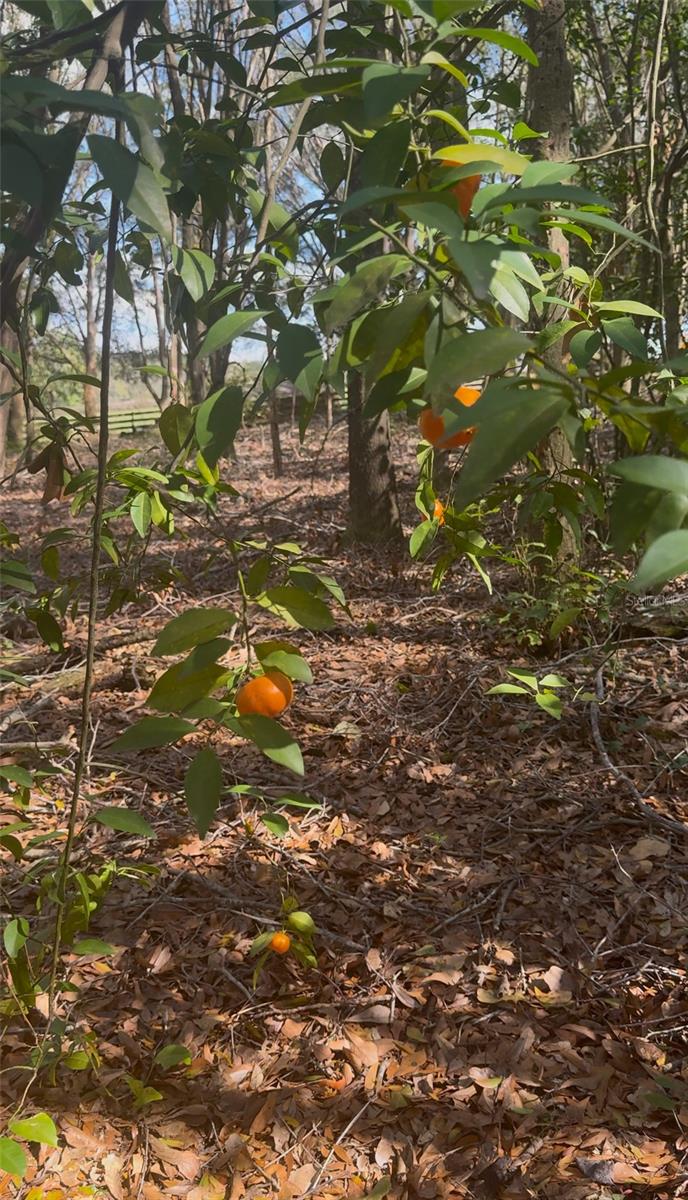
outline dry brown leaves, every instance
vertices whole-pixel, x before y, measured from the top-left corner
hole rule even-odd
[[[30,1200],[125,1199],[254,1200],[381,1196],[488,1200],[674,1197],[686,1190],[688,1102],[686,953],[686,845],[636,819],[621,785],[600,768],[582,710],[557,727],[542,714],[483,695],[516,654],[482,618],[491,602],[471,579],[457,579],[433,598],[423,569],[344,552],[339,545],[344,481],[336,439],[310,479],[311,460],[291,457],[287,481],[265,479],[260,502],[276,501],[263,520],[268,534],[293,537],[329,558],[352,603],[354,622],[329,635],[296,634],[314,669],[315,684],[300,688],[289,717],[308,763],[304,789],[324,803],[320,813],[290,816],[291,834],[281,842],[264,829],[247,799],[229,801],[205,843],[191,829],[180,788],[193,743],[112,763],[102,746],[140,711],[157,664],[147,656],[156,631],[179,606],[231,590],[230,568],[219,558],[199,581],[194,566],[205,550],[193,537],[178,553],[189,588],[103,622],[96,703],[98,736],[88,794],[138,806],[160,834],[154,847],[100,828],[89,835],[89,854],[157,866],[161,872],[149,892],[126,880],[116,884],[91,931],[119,947],[113,958],[68,960],[78,992],[63,1011],[72,1026],[92,1035],[103,1059],[98,1073],[60,1070],[36,1095],[36,1103],[58,1116],[59,1149],[41,1148],[23,1192],[5,1178],[0,1194]],[[685,780],[678,757],[685,734],[686,665],[680,647],[655,641],[622,649],[602,724],[611,754],[659,809],[687,819]],[[271,963],[253,993],[248,950],[253,936],[278,918],[282,894],[294,894],[318,923],[319,970],[306,972],[290,960]],[[208,733],[231,778],[267,788],[288,783],[276,768],[226,732]],[[38,739],[70,737],[77,719],[78,685],[59,688],[33,718]],[[37,808],[49,829],[69,784],[70,759]],[[192,1062],[164,1072],[152,1062],[158,1049],[173,1042],[187,1047]],[[39,528],[39,494],[19,491],[13,503],[28,530]],[[9,1071],[26,1056],[26,1028],[6,1034],[3,1066]],[[240,489],[266,457],[255,436],[233,481]],[[33,674],[56,669],[34,642],[24,650]],[[128,1076],[162,1095],[137,1110]],[[80,622],[68,632],[76,662],[85,633]],[[283,505],[277,497],[300,482],[303,491]],[[585,680],[585,667],[573,660],[565,670]],[[21,886],[10,866],[8,886]]]

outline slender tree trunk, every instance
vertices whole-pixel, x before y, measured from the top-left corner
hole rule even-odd
[[[403,537],[392,454],[389,412],[371,419],[364,416],[366,388],[362,375],[353,369],[347,373],[347,412],[349,491],[349,533],[356,543],[400,545]],[[350,192],[354,192],[361,186],[360,173],[360,156],[356,155],[349,185]],[[385,31],[385,15],[374,22],[379,32]],[[373,256],[380,250],[373,246],[362,253],[362,257]],[[358,5],[350,4],[350,16],[355,22]]]
[[[535,129],[548,131],[547,136],[534,143],[537,157],[554,161],[567,160],[570,156],[571,113],[570,106],[572,75],[566,44],[566,0],[541,0],[538,10],[528,10],[529,43],[539,58],[539,66],[530,68],[528,80],[529,123]],[[572,450],[563,431],[558,425],[539,446],[538,454],[544,470],[552,477],[557,477],[574,466]],[[577,559],[578,553],[574,532],[568,523],[562,519],[562,539],[556,559],[561,563]],[[557,228],[549,230],[549,248],[559,255],[563,269],[569,266],[569,246],[565,235]],[[555,370],[563,370],[563,356],[560,342],[545,352],[545,362]],[[562,318],[565,314],[553,308],[548,316],[551,322]]]
[[[350,532],[355,541],[364,544],[399,544],[402,539],[402,531],[391,448],[389,413],[386,411],[374,419],[364,417],[363,412],[366,396],[364,381],[359,373],[352,371],[348,373],[348,411],[349,521]]]
[[[12,401],[6,400],[0,403],[0,481],[5,477],[7,470],[7,451],[10,411]],[[0,396],[14,392],[17,387],[17,383],[5,363],[0,360]],[[0,345],[9,351],[16,352],[18,343],[16,333],[9,325],[4,325],[0,331]]]
[[[86,375],[97,376],[98,372],[98,356],[97,345],[98,335],[97,320],[98,298],[96,260],[95,254],[89,253],[87,259],[86,294],[86,333],[84,345],[84,367]],[[83,393],[84,412],[87,418],[93,419],[98,417],[100,402],[100,389],[94,385],[85,383]]]

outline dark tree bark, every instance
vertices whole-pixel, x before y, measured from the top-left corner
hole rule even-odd
[[[382,415],[371,419],[364,416],[366,389],[362,374],[350,369],[347,378],[347,412],[349,491],[349,534],[356,543],[399,546],[403,537],[392,452],[389,412],[385,411]],[[351,193],[361,186],[359,161],[355,160],[349,186]],[[356,21],[360,6],[352,3],[349,7],[352,22]],[[385,22],[384,16],[374,21],[374,28],[384,33]],[[366,253],[371,257],[380,251],[374,244]]]
[[[6,400],[0,403],[0,482],[5,478],[7,465],[7,452],[8,428],[12,401]],[[0,396],[9,393],[13,393],[17,387],[16,381],[4,362],[0,361]],[[16,333],[7,325],[0,330],[0,346],[16,353],[18,343]]]
[[[529,122],[534,129],[547,130],[547,136],[533,143],[537,158],[555,161],[567,160],[570,156],[571,142],[571,97],[572,75],[566,44],[566,0],[541,0],[538,10],[529,10],[529,42],[539,59],[539,66],[529,68],[528,85]],[[555,479],[573,466],[573,453],[563,430],[557,426],[539,446],[538,454],[544,470]],[[577,559],[578,550],[573,530],[566,521],[562,521],[563,534],[557,557],[560,563]],[[569,266],[569,246],[566,237],[559,229],[552,228],[548,236],[550,248],[559,255],[563,270]],[[562,345],[560,341],[545,352],[545,362],[555,370],[561,371],[564,367]],[[553,322],[566,316],[564,311],[552,308],[548,320]]]

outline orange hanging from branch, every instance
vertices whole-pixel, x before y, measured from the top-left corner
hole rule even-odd
[[[472,441],[476,431],[474,427],[460,431],[449,437],[445,437],[445,423],[443,417],[434,413],[432,408],[425,408],[421,414],[419,420],[420,435],[435,448],[441,450],[448,450],[460,448],[468,445]],[[469,407],[475,404],[481,395],[481,390],[463,384],[455,391],[455,397],[463,407]]]

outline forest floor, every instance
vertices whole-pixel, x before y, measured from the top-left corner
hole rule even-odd
[[[459,569],[432,595],[429,566],[346,548],[343,534],[346,494],[344,433],[338,431],[320,457],[287,441],[285,478],[270,478],[269,442],[259,431],[243,435],[226,476],[247,498],[222,502],[228,530],[293,540],[324,558],[346,593],[352,613],[328,633],[289,632],[313,667],[314,684],[300,687],[285,720],[302,747],[307,771],[301,782],[223,729],[140,754],[113,755],[108,743],[141,713],[161,662],[150,655],[156,634],[172,615],[198,603],[236,603],[231,564],[211,533],[187,526],[188,541],[153,542],[146,570],[172,563],[181,573],[175,587],[149,587],[145,601],[101,620],[86,801],[134,806],[157,830],[154,842],[90,824],[77,842],[79,866],[114,860],[123,868],[156,867],[154,877],[117,877],[88,933],[117,947],[111,957],[64,957],[77,991],[63,994],[66,1029],[91,1033],[101,1066],[76,1072],[62,1065],[33,1092],[32,1105],[55,1115],[59,1147],[35,1146],[36,1163],[22,1189],[4,1176],[0,1196],[45,1200],[91,1196],[116,1200],[293,1200],[356,1197],[578,1200],[688,1195],[687,841],[639,813],[631,787],[601,759],[587,703],[571,701],[559,723],[521,696],[486,696],[511,665],[558,670],[587,690],[606,661],[599,729],[608,755],[656,811],[688,824],[688,692],[687,639],[624,636],[614,645],[571,639],[558,657],[523,649],[501,617],[514,579],[496,571],[492,598],[477,577]],[[30,689],[4,688],[0,718],[20,703],[32,724],[14,724],[4,737],[64,742],[60,774],[48,779],[30,809],[39,828],[62,827],[74,764],[86,622],[67,623],[67,653],[55,657],[26,630],[18,632],[17,665],[33,678]],[[249,796],[227,797],[205,841],[195,834],[181,786],[188,761],[206,738],[222,758],[227,782],[308,793],[321,808],[289,811],[289,834],[270,834]],[[254,990],[249,946],[258,932],[279,926],[281,899],[289,893],[317,921],[317,970],[272,955]],[[60,504],[43,509],[34,479],[6,495],[3,519],[31,541],[68,521]],[[45,1027],[40,1010],[3,1034],[4,1102],[11,1113],[27,1078],[13,1070]],[[4,908],[35,918],[35,889],[3,850]],[[414,454],[410,438],[400,479],[407,529],[413,527]],[[152,1060],[169,1043],[187,1046],[192,1063],[164,1071]],[[266,613],[259,632],[285,635]],[[17,818],[7,801],[2,822]]]

